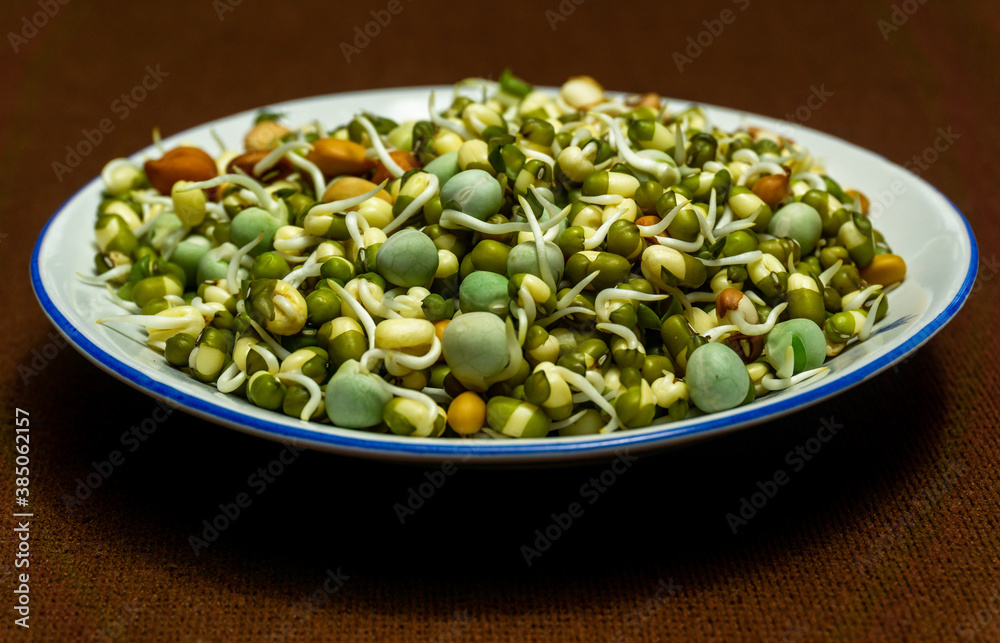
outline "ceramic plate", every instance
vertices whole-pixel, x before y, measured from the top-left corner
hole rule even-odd
[[[123,312],[104,298],[101,290],[75,279],[76,273],[91,274],[94,249],[92,228],[103,185],[98,177],[81,189],[48,221],[34,249],[31,266],[32,284],[40,304],[55,326],[78,351],[107,373],[152,396],[212,422],[270,439],[301,443],[320,450],[379,459],[432,463],[454,460],[487,464],[553,462],[608,456],[623,450],[635,452],[672,446],[754,425],[804,408],[864,382],[923,345],[956,314],[971,290],[978,263],[977,247],[968,223],[950,201],[921,178],[877,155],[829,135],[773,119],[723,108],[704,106],[711,121],[725,130],[756,124],[803,143],[842,185],[855,187],[871,197],[873,222],[908,265],[906,281],[889,295],[890,311],[867,342],[853,345],[828,363],[832,373],[817,382],[786,390],[729,411],[646,428],[598,436],[513,440],[418,439],[336,428],[301,421],[261,409],[194,380],[166,364],[162,356],[145,346],[143,329],[132,324],[97,325],[95,319]],[[424,87],[349,93],[293,101],[269,107],[287,114],[287,123],[301,124],[318,118],[327,126],[345,122],[364,109],[399,120],[426,118],[429,92],[433,89],[442,97],[450,95],[452,87]],[[231,147],[238,147],[256,114],[248,111],[189,130],[163,141],[167,149],[187,140],[210,150],[218,149],[209,132],[212,127]],[[137,161],[160,155],[152,147],[135,155]],[[683,101],[669,101],[672,111],[684,107]]]

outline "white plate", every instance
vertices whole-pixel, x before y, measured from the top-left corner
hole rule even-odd
[[[905,282],[889,295],[890,311],[867,342],[853,346],[827,364],[833,369],[829,376],[803,388],[786,390],[730,411],[604,436],[509,440],[418,439],[328,427],[269,412],[189,378],[144,344],[144,330],[134,325],[97,325],[95,319],[122,311],[102,297],[102,291],[76,280],[75,273],[91,274],[94,251],[92,228],[103,185],[98,177],[80,190],[49,220],[34,249],[31,267],[33,287],[45,313],[73,346],[103,370],[155,398],[171,403],[194,415],[244,432],[276,440],[293,440],[321,450],[380,459],[431,462],[450,460],[484,463],[553,462],[607,456],[624,449],[635,452],[679,444],[753,425],[799,410],[865,381],[921,346],[956,314],[970,292],[978,263],[978,251],[968,223],[948,199],[917,176],[875,154],[831,136],[796,125],[728,109],[705,106],[709,118],[724,130],[752,124],[776,131],[806,145],[840,183],[864,191],[873,203],[873,222],[909,267]],[[433,89],[446,98],[452,87],[371,91],[309,98],[272,106],[297,124],[319,119],[328,127],[345,121],[365,109],[398,120],[426,118],[429,91]],[[218,149],[208,131],[211,127],[234,148],[251,125],[256,112],[248,111],[183,132],[164,141],[167,149],[187,140],[210,150]],[[159,155],[150,147],[134,156],[135,160]],[[673,110],[684,106],[680,101],[669,101]]]

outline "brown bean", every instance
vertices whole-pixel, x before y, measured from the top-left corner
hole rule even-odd
[[[226,168],[226,173],[238,174],[242,173],[264,182],[269,182],[285,178],[295,171],[295,167],[287,158],[283,157],[273,166],[261,175],[254,173],[253,169],[256,164],[266,157],[269,152],[265,151],[255,151],[241,154],[230,161]]]
[[[313,149],[307,154],[306,158],[317,166],[323,174],[330,177],[344,175],[358,176],[367,172],[373,168],[375,164],[372,160],[367,158],[365,148],[361,145],[350,140],[333,138],[323,138],[313,142]]]
[[[411,169],[422,167],[418,159],[410,153],[399,150],[389,152],[389,155],[400,167],[405,172]],[[393,179],[393,176],[380,160],[376,165],[371,181],[378,184],[387,179]]]
[[[781,201],[785,199],[789,193],[789,178],[785,173],[765,176],[758,179],[752,187],[752,192],[768,205],[772,210],[776,210]]]
[[[184,146],[180,146],[167,152],[159,159],[147,161],[144,165],[144,170],[151,186],[163,195],[169,195],[175,182],[182,180],[197,182],[212,179],[218,175],[216,163],[211,156],[199,148]]]
[[[345,176],[333,182],[327,189],[322,196],[322,201],[327,202],[337,201],[356,197],[368,192],[376,188],[377,184],[357,177],[349,176]],[[384,190],[382,190],[374,196],[392,204],[393,202],[392,197]]]

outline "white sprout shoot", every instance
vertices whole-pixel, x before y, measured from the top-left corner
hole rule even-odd
[[[550,156],[541,152],[528,148],[520,148],[527,158],[539,160],[554,168],[556,161]]]
[[[247,255],[264,237],[264,233],[262,230],[256,238],[238,249],[231,257],[228,264],[226,277],[227,287],[230,294],[235,296],[240,293],[240,285],[239,268],[243,257]]]
[[[434,173],[428,173],[428,184],[422,192],[396,217],[383,228],[383,232],[388,235],[408,221],[414,215],[428,202],[437,194],[439,186],[439,179]]]
[[[587,413],[587,409],[580,411],[561,421],[552,423],[550,431],[557,431],[563,428],[565,428],[573,424],[579,420]]]
[[[322,264],[317,262],[318,251],[314,251],[309,256],[301,267],[289,273],[281,279],[297,289],[305,279],[321,275]]]
[[[745,170],[738,180],[737,185],[743,186],[751,179],[755,178],[759,175],[766,174],[772,175],[779,174],[784,174],[784,169],[780,164],[768,161],[755,163]]]
[[[853,310],[860,309],[868,299],[868,297],[882,287],[878,284],[873,284],[862,290],[846,301],[843,302],[842,311],[847,312]]]
[[[141,311],[139,307],[131,301],[125,300],[118,296],[115,288],[110,284],[106,284],[105,283],[108,295],[107,300],[131,313],[136,314],[140,313]]]
[[[448,130],[458,135],[464,140],[471,140],[469,139],[477,138],[462,125],[454,122],[439,115],[435,109],[435,94],[432,90],[430,94],[428,105],[430,120],[434,125]]]
[[[390,173],[396,178],[401,177],[405,172],[395,161],[389,154],[384,145],[379,134],[369,120],[364,115],[358,115],[354,118],[365,130],[377,154],[379,159]]]
[[[114,281],[127,276],[130,272],[132,267],[131,263],[118,266],[110,269],[98,276],[88,276],[81,273],[75,273],[79,280],[89,285],[101,285],[110,281]]]
[[[224,154],[229,151],[226,144],[218,133],[214,127],[209,129],[209,132],[211,136],[220,149],[220,154]]]
[[[610,317],[609,305],[611,301],[627,300],[648,301],[657,301],[665,299],[670,295],[644,293],[639,291],[616,288],[602,290],[596,297],[595,302],[595,306],[597,317],[600,322],[605,322],[609,321]]]
[[[256,344],[250,345],[250,349],[257,353],[265,362],[268,373],[274,374],[280,372],[280,365],[275,355]]]
[[[836,275],[843,264],[842,260],[838,259],[834,264],[820,274],[819,278],[824,287],[828,286],[833,277]]]
[[[288,157],[291,163],[301,170],[307,171],[312,181],[316,198],[321,199],[327,187],[325,179],[320,169],[312,162],[300,155],[296,154],[289,154]]]
[[[523,282],[518,291],[518,302],[525,313],[527,318],[525,326],[529,326],[534,323],[537,315],[537,304],[526,286]],[[519,339],[519,343],[523,345],[523,339]]]
[[[314,412],[318,409],[322,399],[322,391],[317,383],[312,379],[300,373],[288,372],[279,372],[276,376],[278,379],[290,381],[306,388],[310,395],[309,401],[304,406],[299,416],[302,421],[309,421]]]
[[[746,264],[758,260],[764,255],[760,250],[754,250],[748,252],[716,259],[703,259],[695,257],[706,266],[722,266]]]
[[[886,294],[882,293],[881,292],[874,302],[871,308],[868,312],[864,323],[858,335],[859,341],[866,341],[870,336],[876,319],[879,306]]]
[[[811,189],[826,191],[827,187],[822,178],[818,175],[811,172],[802,172],[791,176],[790,181],[802,181],[808,184]]]
[[[268,170],[275,166],[284,156],[295,156],[291,153],[298,150],[307,151],[313,150],[313,146],[309,142],[293,140],[282,144],[272,150],[253,166],[252,173],[256,176],[260,176]]]
[[[357,211],[348,211],[345,216],[345,222],[349,233],[357,249],[366,248],[361,229],[359,231],[359,221],[362,222],[361,225],[366,232],[370,226],[364,217],[359,217]]]
[[[349,198],[320,204],[313,207],[309,210],[308,214],[329,214],[342,212],[352,207],[356,206],[373,197],[383,190],[388,181],[387,179],[373,189],[363,194]]]
[[[761,381],[762,386],[767,390],[774,391],[785,389],[808,380],[811,382],[826,376],[830,371],[829,367],[824,366],[814,369],[808,370],[787,379],[782,379],[774,377],[769,374],[764,375]]]
[[[544,327],[561,318],[568,315],[579,314],[592,315],[596,315],[595,311],[581,306],[572,306],[558,310],[553,314],[539,320],[536,320],[536,325]]]
[[[541,279],[554,291],[557,287],[548,258],[547,250],[540,225],[530,205],[523,196],[519,196],[518,198],[521,205],[527,218],[533,234],[540,275]]]
[[[763,210],[763,206],[759,207],[749,216],[746,219],[731,221],[731,210],[727,204],[726,211],[730,216],[724,216],[720,224],[714,229],[713,233],[717,238],[721,238],[735,231],[752,228],[756,223],[757,218]]]
[[[286,359],[291,353],[270,336],[265,329],[258,324],[255,320],[248,316],[247,318],[249,322],[254,329],[267,344],[274,350],[276,355],[282,360]],[[245,311],[244,300],[237,301],[237,308],[240,313]]]
[[[581,202],[596,205],[616,205],[622,203],[626,198],[617,194],[608,194],[606,195],[582,196],[578,197]]]
[[[328,282],[330,286],[343,302],[347,304],[355,314],[364,328],[366,332],[369,345],[369,350],[375,348],[374,344],[375,336],[375,323],[371,316],[365,308],[355,297],[335,281],[332,280]]]
[[[215,187],[228,182],[250,190],[256,198],[258,205],[273,215],[278,216],[282,207],[281,202],[274,199],[260,183],[247,175],[239,174],[224,174],[206,181],[190,183],[176,190],[179,193],[199,189],[205,189]]]
[[[699,234],[697,238],[689,243],[675,238],[658,236],[654,237],[658,244],[684,252],[692,253],[701,249],[705,240],[704,234]]]
[[[677,183],[678,175],[677,168],[665,162],[640,156],[633,151],[625,138],[617,121],[605,114],[591,111],[590,113],[606,124],[613,140],[613,144],[628,165],[636,169],[650,174],[660,183],[670,185]]]
[[[550,372],[557,374],[568,384],[586,395],[588,399],[600,408],[609,414],[610,419],[600,431],[601,433],[610,432],[616,429],[620,424],[617,414],[614,408],[586,378],[564,367],[558,366],[554,366]]]
[[[592,250],[599,247],[605,240],[611,226],[627,212],[627,208],[618,207],[612,216],[607,219],[596,231],[593,235],[584,241],[584,250]]]
[[[232,393],[240,387],[246,379],[246,373],[240,370],[236,362],[232,362],[219,376],[216,382],[217,389],[223,393]]]
[[[673,221],[683,207],[691,203],[691,200],[685,200],[678,202],[672,210],[656,224],[646,226],[642,225],[637,226],[642,237],[652,237],[663,233]]]
[[[628,349],[631,350],[637,350],[640,344],[634,332],[626,326],[619,324],[606,322],[602,322],[595,325],[597,329],[607,333],[616,335],[626,340]]]

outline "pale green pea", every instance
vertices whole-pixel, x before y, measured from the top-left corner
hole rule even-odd
[[[826,359],[826,340],[822,329],[814,322],[807,319],[793,319],[776,324],[768,335],[765,349],[767,359],[777,371],[784,365],[788,347],[791,346],[793,351],[794,367],[793,374],[820,367]]]
[[[498,212],[503,200],[503,190],[495,178],[486,171],[479,169],[471,169],[456,174],[445,183],[440,192],[442,206],[446,209],[451,209],[459,211],[480,220],[485,220]]]
[[[376,265],[381,275],[394,284],[406,288],[425,285],[430,282],[438,268],[439,260],[436,246],[428,236],[415,229],[404,229],[390,236],[376,251]]]
[[[812,252],[822,234],[822,220],[818,212],[812,207],[805,203],[799,202],[793,202],[779,209],[773,216],[768,226],[768,233],[780,238],[788,237],[797,241],[801,247],[801,253],[805,255]]]
[[[735,351],[722,344],[716,343],[708,343],[694,350],[688,358],[685,377],[691,401],[701,410],[707,413],[725,410],[736,407],[746,399],[750,383],[749,375],[743,362]]]
[[[366,428],[374,426],[382,422],[384,405],[394,397],[374,379],[378,376],[368,373],[362,372],[360,364],[355,360],[349,360],[343,363],[326,385],[326,405],[329,418],[335,425],[348,428]]]

